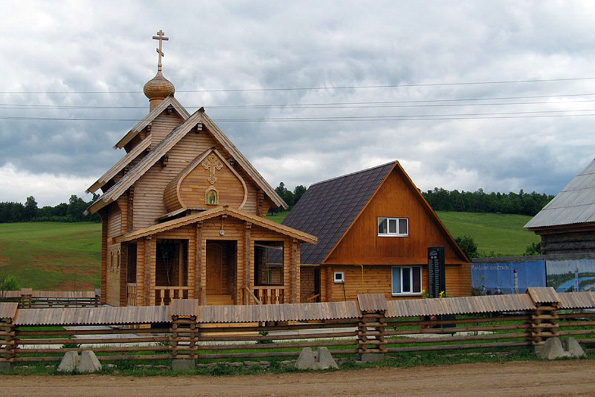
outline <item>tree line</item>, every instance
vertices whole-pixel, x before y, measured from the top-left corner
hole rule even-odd
[[[537,214],[546,204],[554,198],[554,195],[541,194],[536,192],[526,193],[521,189],[519,193],[486,193],[481,189],[474,192],[459,191],[457,190],[450,191],[440,188],[435,188],[422,193],[425,198],[433,209],[437,211],[471,212],[482,213],[494,213],[517,214],[533,216]]]
[[[87,202],[75,195],[71,195],[68,203],[62,203],[55,206],[44,206],[39,209],[38,204],[33,196],[29,196],[24,204],[16,202],[0,202],[0,223],[27,222],[100,222],[100,217],[96,214],[84,215],[84,211],[93,201],[96,197],[94,196],[93,200]]]

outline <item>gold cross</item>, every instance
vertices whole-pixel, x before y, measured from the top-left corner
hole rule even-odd
[[[164,32],[161,30],[157,32],[157,36],[153,36],[152,38],[158,40],[159,42],[159,46],[156,50],[159,55],[158,60],[158,71],[162,71],[162,63],[161,58],[165,56],[162,50],[162,42],[165,41],[169,40],[169,38],[164,36]]]
[[[223,166],[223,165],[215,154],[211,153],[207,158],[206,160],[202,162],[202,166],[206,169],[209,170],[209,177],[207,178],[211,185],[215,183],[217,179],[215,176],[215,171],[217,170],[221,170]]]

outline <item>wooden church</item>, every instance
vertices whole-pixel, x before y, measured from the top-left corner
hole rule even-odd
[[[174,98],[175,88],[162,74],[162,42],[169,39],[160,31],[153,38],[159,40],[158,73],[143,88],[150,102],[150,112],[115,144],[115,148],[125,150],[126,154],[89,188],[88,193],[101,190],[102,194],[86,211],[99,214],[102,220],[101,276],[101,302],[114,306],[139,305],[166,305],[174,298],[198,299],[201,305],[224,304],[295,303],[300,301],[300,243],[317,244],[316,236],[267,220],[265,216],[271,207],[287,206],[274,190],[201,108],[192,115]]]
[[[317,236],[319,244],[302,243],[301,260],[301,287],[302,301],[335,301],[356,299],[358,294],[384,294],[387,299],[420,298],[430,289],[428,258],[428,248],[433,247],[444,247],[444,284],[441,290],[452,296],[471,296],[471,273],[470,262],[399,163],[395,161],[375,167],[314,184],[309,188],[289,214],[282,224]]]

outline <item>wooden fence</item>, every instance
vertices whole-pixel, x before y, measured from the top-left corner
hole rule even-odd
[[[91,291],[34,291],[30,288],[24,288],[19,291],[0,291],[0,302],[17,302],[20,308],[44,308],[67,307],[96,307],[100,306],[100,294],[99,290]]]
[[[198,360],[291,357],[298,356],[303,347],[329,347],[333,355],[369,355],[444,350],[523,348],[543,344],[548,337],[571,336],[586,344],[595,343],[595,311],[595,293],[584,292],[558,294],[550,288],[530,288],[527,294],[457,298],[388,301],[381,295],[360,295],[357,301],[301,304],[236,306],[198,306],[197,300],[174,300],[170,306],[31,309],[19,309],[17,303],[0,303],[0,361],[9,363],[59,361],[66,351],[94,350],[101,361],[126,360],[162,360],[181,359]]]

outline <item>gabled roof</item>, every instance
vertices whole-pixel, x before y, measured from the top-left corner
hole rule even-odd
[[[226,215],[237,219],[252,223],[255,225],[292,237],[302,242],[313,244],[317,244],[317,238],[307,233],[292,228],[246,212],[230,208],[226,206],[220,206],[209,210],[179,218],[127,233],[115,239],[116,243],[135,240],[144,237],[152,235],[188,225],[223,215]]]
[[[157,117],[171,105],[185,121],[190,115],[184,107],[172,96],[170,96],[165,99],[157,106],[144,118],[135,125],[113,148],[122,148],[136,136],[140,132],[156,119]]]
[[[282,224],[310,233],[318,237],[318,245],[303,245],[301,249],[301,264],[318,264],[322,263],[369,201],[397,162],[391,162],[386,164],[328,180],[311,185],[285,219]]]
[[[319,240],[318,246],[303,244],[301,248],[301,264],[322,264],[340,242],[363,211],[374,198],[376,193],[392,171],[398,170],[405,182],[419,198],[420,202],[439,229],[443,231],[446,239],[458,255],[468,261],[465,255],[412,181],[397,161],[314,184],[308,189],[285,219],[283,224],[317,236]]]
[[[137,145],[128,153],[121,159],[109,170],[88,188],[86,192],[89,193],[94,193],[95,191],[103,186],[113,178],[143,152],[150,147],[151,141],[151,135],[149,135]]]
[[[525,228],[532,229],[586,223],[595,223],[595,160],[594,160],[579,174],[549,203],[533,218],[525,226]]]
[[[115,184],[93,203],[85,212],[94,213],[105,206],[116,200],[139,179],[162,157],[170,150],[193,128],[199,123],[203,123],[212,134],[215,139],[232,155],[235,160],[264,192],[277,206],[281,206],[287,209],[287,204],[282,200],[276,192],[231,142],[208,116],[204,113],[204,109],[201,108],[189,117],[180,125],[170,132],[158,145]]]

